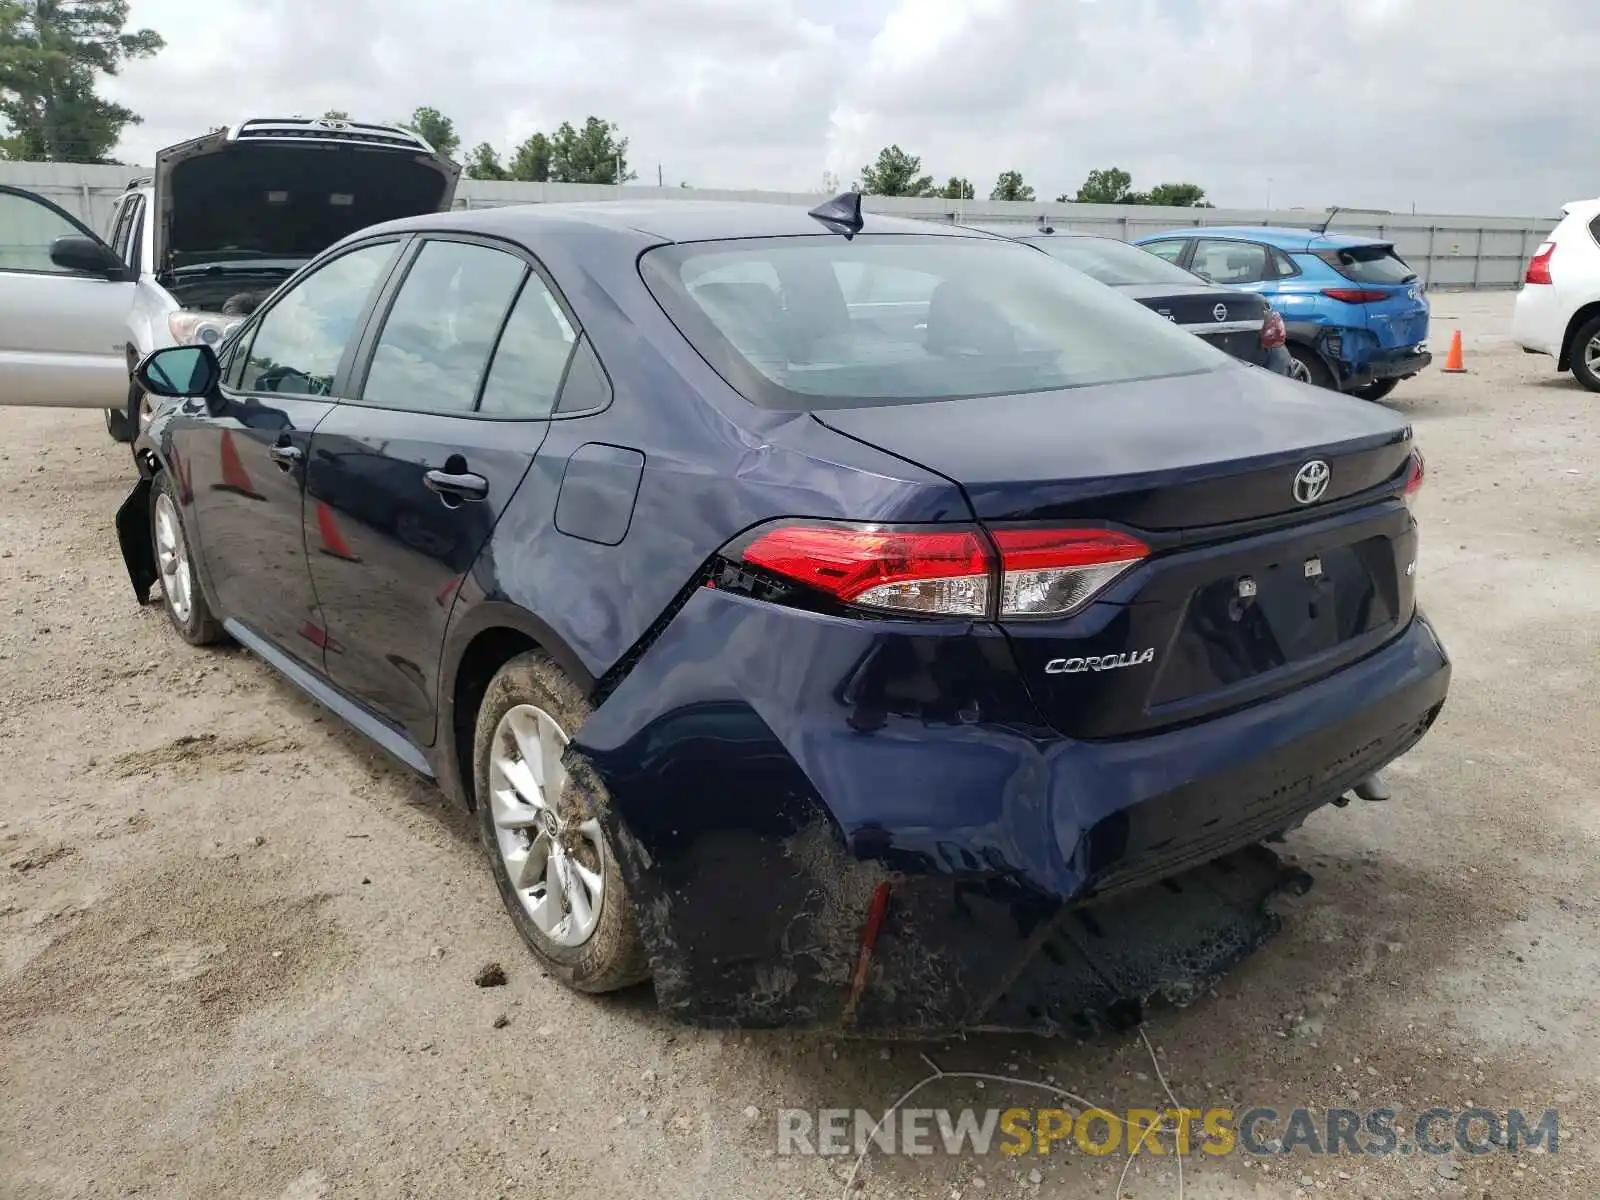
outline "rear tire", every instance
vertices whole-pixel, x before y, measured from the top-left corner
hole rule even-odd
[[[224,641],[227,635],[207,602],[193,557],[178,498],[169,473],[164,471],[156,476],[150,494],[152,547],[163,596],[163,605],[170,621],[181,637],[191,645],[204,646]]]
[[[1376,381],[1362,388],[1354,390],[1351,394],[1365,400],[1376,402],[1380,401],[1392,392],[1399,382],[1399,378],[1389,378]]]
[[[1307,347],[1292,344],[1289,349],[1291,355],[1304,370],[1303,380],[1315,386],[1332,390],[1336,390],[1336,382],[1331,372],[1321,358],[1312,350]]]
[[[1600,393],[1600,317],[1596,317],[1585,324],[1575,334],[1570,353],[1571,368],[1575,377],[1588,391]]]
[[[602,782],[562,753],[567,738],[575,735],[593,710],[583,694],[542,651],[530,651],[506,663],[490,682],[478,712],[474,742],[475,793],[480,835],[501,897],[519,933],[548,971],[573,989],[594,994],[612,991],[645,981],[651,973],[635,912],[617,857],[597,819],[609,802]]]

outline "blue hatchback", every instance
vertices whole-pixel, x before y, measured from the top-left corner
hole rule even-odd
[[[1390,393],[1400,380],[1416,374],[1432,361],[1426,345],[1430,309],[1417,275],[1388,242],[1303,229],[1265,227],[1197,227],[1153,234],[1136,241],[1138,245],[1213,282],[1265,295],[1286,322],[1290,351],[1303,366],[1310,382],[1377,401]]]

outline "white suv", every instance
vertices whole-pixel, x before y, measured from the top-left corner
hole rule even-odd
[[[185,342],[215,343],[299,266],[351,232],[392,219],[451,209],[460,170],[414,132],[395,126],[322,119],[252,119],[159,152],[152,177],[134,180],[115,205],[104,241],[51,201],[20,189],[0,187],[0,403],[103,408],[112,437],[130,442],[149,412],[130,380],[130,370],[151,350]]]
[[[1570,370],[1589,391],[1600,392],[1600,198],[1566,204],[1563,219],[1535,253],[1527,269],[1524,286],[1518,296],[1513,319],[1512,337],[1526,352],[1554,356],[1558,371]]]

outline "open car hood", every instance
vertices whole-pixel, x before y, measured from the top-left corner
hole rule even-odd
[[[392,219],[450,210],[461,168],[439,155],[408,147],[307,138],[233,138],[224,129],[158,153],[153,186],[159,215],[153,246],[157,270],[231,259],[307,260],[351,233]]]

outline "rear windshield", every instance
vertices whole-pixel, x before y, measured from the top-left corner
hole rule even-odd
[[[1025,240],[1057,259],[1101,282],[1113,286],[1154,284],[1201,285],[1203,281],[1189,272],[1145,250],[1114,239],[1095,236],[1068,236]]]
[[[1232,365],[1228,357],[1139,305],[1030,247],[1002,239],[953,236],[861,235],[852,240],[826,235],[690,243],[659,247],[642,256],[641,271],[647,286],[694,347],[741,395],[767,408],[804,410],[949,399],[1061,389],[1196,373]]]
[[[1416,273],[1399,257],[1394,253],[1392,247],[1376,245],[1318,252],[1318,257],[1348,279],[1356,282],[1378,284],[1397,284],[1411,282],[1417,278]]]

